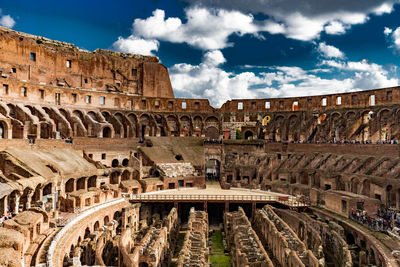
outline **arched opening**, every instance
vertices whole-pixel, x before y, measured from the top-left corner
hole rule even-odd
[[[300,183],[304,185],[308,185],[308,173],[304,172],[303,172],[301,173],[300,174]]]
[[[52,194],[52,183],[50,183],[46,185],[43,189],[43,196],[50,195]]]
[[[358,194],[358,192],[359,180],[357,178],[353,178],[352,180],[351,178],[351,192],[357,194]]]
[[[111,138],[111,128],[107,126],[103,128],[103,138]]]
[[[123,181],[131,179],[130,178],[130,172],[127,170],[126,170],[122,173],[121,178],[122,182]]]
[[[104,219],[104,225],[108,225],[109,221],[109,217],[107,216],[105,216]]]
[[[85,184],[85,179],[87,178],[83,177],[79,179],[78,178],[77,185],[77,190],[86,189]]]
[[[85,230],[84,239],[86,239],[90,237],[90,229],[87,227]]]
[[[117,172],[113,172],[112,174],[111,172],[110,179],[110,184],[119,184],[119,174]]]
[[[249,131],[246,131],[244,136],[245,140],[249,140],[253,139],[253,132],[248,130]]]
[[[65,188],[65,192],[68,193],[73,192],[74,190],[74,184],[75,180],[72,178],[70,179],[66,182]]]
[[[0,139],[3,139],[7,138],[6,133],[7,127],[6,127],[4,122],[1,121],[0,124]]]
[[[216,140],[219,139],[219,132],[217,128],[213,126],[209,127],[206,130],[205,136],[210,139],[212,140]]]
[[[392,185],[388,185],[386,188],[387,204],[388,207],[392,207],[395,208],[396,204],[396,194],[394,189],[393,191],[393,187]]]
[[[99,227],[100,229],[99,225],[99,221],[96,221],[94,225],[94,231],[99,231]]]
[[[353,245],[355,244],[355,240],[354,236],[350,233],[349,232],[346,236],[346,243],[349,245]]]
[[[119,166],[119,162],[118,159],[113,159],[112,162],[112,167],[118,167]]]
[[[95,176],[91,176],[88,180],[88,188],[93,187],[97,187],[97,177]]]
[[[139,262],[139,267],[148,267],[148,264],[145,262],[141,262],[140,264]]]
[[[129,162],[129,159],[125,158],[124,160],[123,158],[122,165],[122,166],[127,167]]]
[[[219,181],[220,177],[220,163],[218,160],[214,159],[211,159],[206,162],[206,179],[212,181]]]

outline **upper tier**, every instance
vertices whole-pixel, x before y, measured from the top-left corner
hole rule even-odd
[[[253,112],[257,111],[264,112],[308,110],[318,110],[359,107],[400,103],[400,87],[328,95],[264,99],[243,99],[229,100],[219,109],[212,108],[207,99],[175,99],[167,68],[161,64],[157,57],[128,54],[98,49],[93,52],[84,51],[71,44],[52,40],[42,37],[27,34],[0,27],[0,96],[8,100],[28,101],[40,104],[51,104],[76,106],[88,108],[111,108],[133,110],[187,112]]]
[[[72,44],[56,41],[11,30],[0,26],[0,74],[22,81],[74,88],[94,89],[98,91],[118,92],[133,95],[149,97],[174,97],[167,68],[159,63],[156,57],[127,54],[98,49],[93,52],[83,51]]]

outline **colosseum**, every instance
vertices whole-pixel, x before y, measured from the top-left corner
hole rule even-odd
[[[0,262],[0,266],[36,266],[40,267],[79,266],[253,266],[309,267],[400,266],[400,87],[387,88],[340,94],[268,99],[237,99],[228,101],[219,108],[212,107],[207,99],[191,99],[175,98],[167,70],[156,57],[119,53],[105,50],[83,51],[71,44],[0,28]]]

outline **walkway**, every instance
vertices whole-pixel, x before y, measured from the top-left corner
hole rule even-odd
[[[284,194],[259,190],[254,190],[238,188],[232,188],[227,190],[221,189],[221,187],[213,185],[205,189],[193,188],[186,188],[166,190],[144,193],[135,195],[131,193],[130,198],[132,201],[143,202],[200,202],[208,201],[215,202],[247,202],[270,203],[279,203],[291,207],[307,207],[308,205],[297,200],[296,197]]]

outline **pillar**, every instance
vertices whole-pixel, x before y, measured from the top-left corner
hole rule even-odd
[[[225,212],[229,212],[229,203],[230,205],[229,201],[225,201]]]
[[[15,196],[15,207],[14,214],[18,214],[19,210],[20,195],[16,193]]]
[[[204,207],[204,212],[207,212],[207,208],[209,208],[207,206],[208,202],[206,201],[205,200],[203,205]]]
[[[34,191],[32,190],[30,190],[27,195],[27,197],[26,210],[27,210],[31,208],[31,204],[32,198]]]
[[[8,196],[4,196],[2,199],[1,201],[0,199],[0,216],[6,216],[7,214],[7,210]]]

